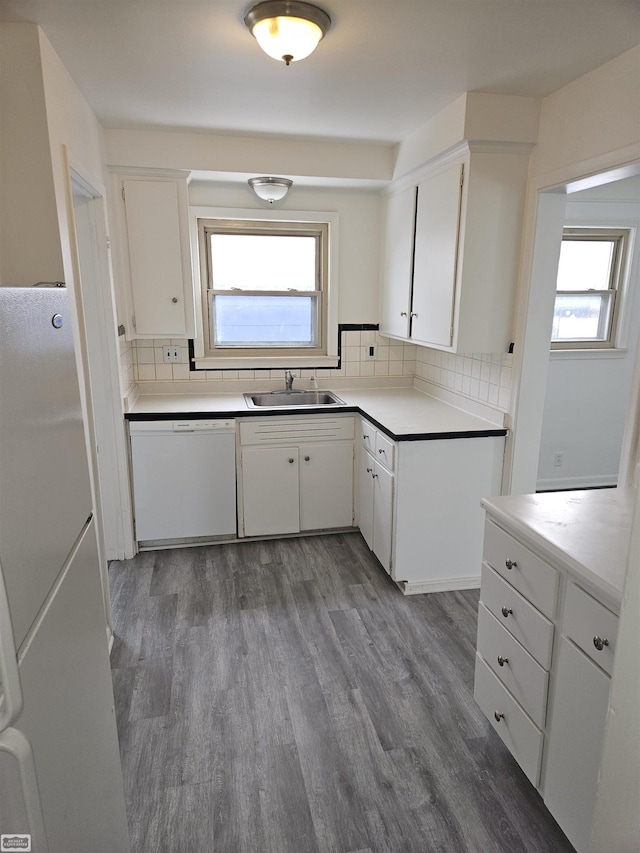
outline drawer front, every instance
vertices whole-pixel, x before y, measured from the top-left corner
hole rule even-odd
[[[377,430],[369,423],[361,419],[360,424],[360,441],[362,446],[372,454],[375,452],[375,447]]]
[[[376,431],[375,454],[375,458],[390,471],[394,471],[395,467],[395,444],[385,435],[379,431]]]
[[[548,617],[553,618],[556,610],[559,581],[559,572],[534,554],[527,548],[488,519],[485,525],[484,560],[490,565],[526,598]]]
[[[482,568],[481,600],[487,608],[497,619],[524,647],[538,662],[545,669],[550,669],[554,634],[554,625],[513,588],[485,563]]]
[[[476,655],[474,698],[481,709],[533,785],[537,787],[539,781],[542,751],[544,737],[543,733],[532,721],[479,655]]]
[[[567,585],[562,632],[568,637],[607,673],[611,676],[615,650],[618,625],[618,617],[580,588],[570,582]]]
[[[548,682],[549,674],[520,644],[484,606],[480,603],[478,615],[478,652],[539,728],[544,728],[546,714]]]
[[[354,417],[347,417],[327,418],[320,416],[301,417],[296,419],[273,416],[263,420],[253,419],[240,422],[240,440],[242,445],[287,444],[294,444],[312,441],[349,440],[354,438]]]

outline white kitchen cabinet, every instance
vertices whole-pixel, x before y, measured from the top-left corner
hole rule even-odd
[[[114,175],[115,208],[117,212],[117,239],[114,247],[121,300],[124,304],[125,327],[128,338],[193,338],[195,327],[194,295],[189,238],[187,182],[185,173],[161,171],[141,174],[119,173]]]
[[[392,559],[394,478],[393,469],[395,454],[395,445],[383,434],[366,421],[361,421],[361,435],[359,465],[358,523],[363,537],[386,571],[391,573]]]
[[[553,700],[553,713],[548,741],[543,797],[546,805],[573,845],[579,853],[587,853],[593,811],[595,804],[599,769],[609,700],[610,678],[567,638],[562,636],[556,662],[556,688]]]
[[[358,478],[359,487],[357,519],[363,536],[384,567],[405,592],[439,591],[477,586],[479,581],[477,555],[482,548],[483,514],[479,504],[482,496],[499,491],[504,441],[503,435],[455,439],[394,441],[363,418],[359,445]]]
[[[381,305],[380,334],[439,349],[461,353],[506,351],[512,336],[512,321],[520,242],[520,229],[526,186],[528,154],[505,145],[490,149],[464,144],[446,157],[430,164],[408,181],[400,181],[391,191],[385,205],[385,237]]]
[[[286,447],[252,447],[242,448],[242,463],[244,510],[244,532],[246,536],[270,535],[296,533],[300,531],[298,455],[298,447]]]
[[[587,852],[604,734],[618,621],[615,613],[573,581],[565,566],[550,559],[548,553],[539,553],[523,533],[521,524],[507,531],[489,516],[486,521],[483,570],[478,619],[476,676],[474,693],[477,703],[531,781],[541,793],[547,807],[578,852]]]
[[[313,417],[285,418],[276,416],[242,422],[240,429],[241,457],[241,488],[239,506],[242,536],[289,534],[313,530],[334,529],[353,526],[353,417],[326,418],[322,416]]]

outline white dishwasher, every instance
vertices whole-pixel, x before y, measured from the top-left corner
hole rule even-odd
[[[194,539],[235,538],[237,531],[235,445],[235,419],[194,420],[134,421],[129,423],[131,449],[136,541],[140,544],[160,544]]]

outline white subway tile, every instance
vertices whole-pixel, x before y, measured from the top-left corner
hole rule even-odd
[[[344,361],[349,362],[361,361],[361,350],[360,346],[346,346],[342,351]]]
[[[389,366],[389,376],[403,376],[403,360],[394,360],[390,359],[388,364]]]
[[[375,370],[375,366],[376,362],[372,360],[364,362],[360,362],[360,376],[374,376]]]
[[[173,378],[172,364],[161,364],[155,364],[155,376],[156,380],[161,381],[171,381]]]
[[[389,366],[388,361],[374,361],[375,368],[374,375],[379,376],[389,376]]]
[[[360,376],[360,361],[356,362],[346,362],[346,376],[351,377],[356,376]]]
[[[155,380],[156,376],[155,371],[155,365],[152,363],[142,363],[137,365],[137,371],[138,381],[151,381]]]
[[[173,377],[174,381],[177,380],[189,380],[189,376],[190,372],[187,364],[174,363],[172,365]]]

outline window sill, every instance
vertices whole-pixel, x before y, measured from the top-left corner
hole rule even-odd
[[[550,354],[551,360],[589,360],[612,359],[618,359],[625,358],[629,351],[625,348],[619,348],[603,347],[602,348],[576,349],[570,348],[564,349],[558,348],[551,349]]]
[[[338,356],[319,356],[266,357],[193,357],[192,362],[197,370],[213,370],[272,369],[294,369],[334,368],[338,366]]]

